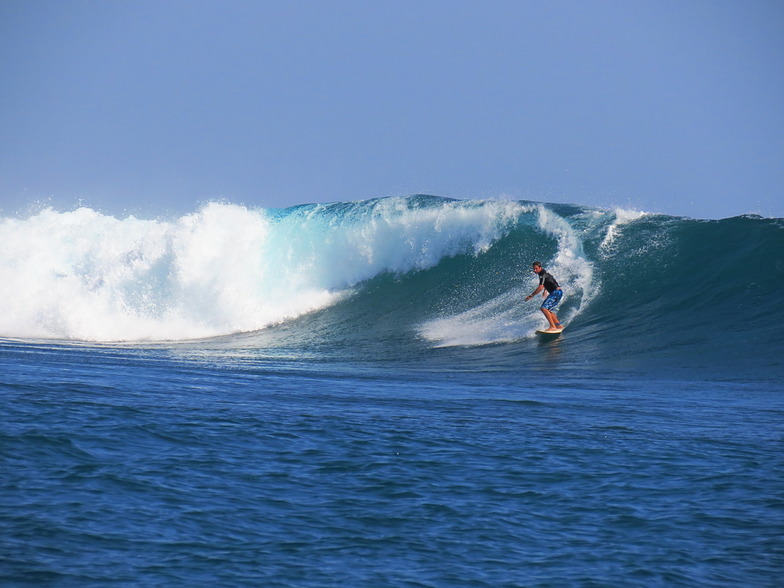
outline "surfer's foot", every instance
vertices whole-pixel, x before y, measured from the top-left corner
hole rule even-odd
[[[556,328],[560,329],[564,327],[563,326],[560,322],[558,323],[556,323]]]
[[[545,332],[553,332],[558,331],[560,327],[556,327],[558,326],[554,327],[550,327],[545,330]]]

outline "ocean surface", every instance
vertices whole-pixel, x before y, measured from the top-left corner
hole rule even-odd
[[[0,586],[250,586],[283,587],[739,586],[779,588],[784,572],[784,220],[748,216],[710,221],[619,210],[519,201],[457,201],[425,195],[269,210],[215,202],[177,219],[114,218],[87,208],[0,218]],[[566,292],[558,314],[567,327],[561,337],[543,338],[534,333],[545,325],[537,300],[523,300],[539,284],[529,265],[539,259]]]

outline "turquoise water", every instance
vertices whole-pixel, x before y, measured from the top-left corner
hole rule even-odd
[[[784,374],[781,331],[784,242],[781,220],[750,217],[707,221],[521,202],[462,202],[420,197],[263,211],[216,204],[175,222],[116,219],[85,210],[2,221],[2,287],[13,312],[0,319],[0,469],[0,577],[7,585],[500,586],[779,586],[784,567]],[[542,341],[532,333],[544,323],[536,304],[521,301],[537,284],[527,265],[541,259],[566,290],[561,315],[568,328],[560,338]],[[14,256],[23,252],[38,261],[35,271]]]

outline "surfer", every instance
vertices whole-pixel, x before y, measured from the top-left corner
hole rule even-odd
[[[539,284],[535,291],[524,300],[528,301],[544,289],[546,298],[540,308],[543,313],[551,326],[544,332],[560,332],[563,328],[556,315],[554,309],[561,300],[563,293],[558,283],[553,276],[546,271],[542,266],[540,262],[537,261],[532,264],[533,271],[539,276]]]

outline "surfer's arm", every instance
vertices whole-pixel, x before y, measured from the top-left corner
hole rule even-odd
[[[526,297],[526,300],[529,300],[539,293],[543,288],[543,285],[540,284],[532,294]]]

